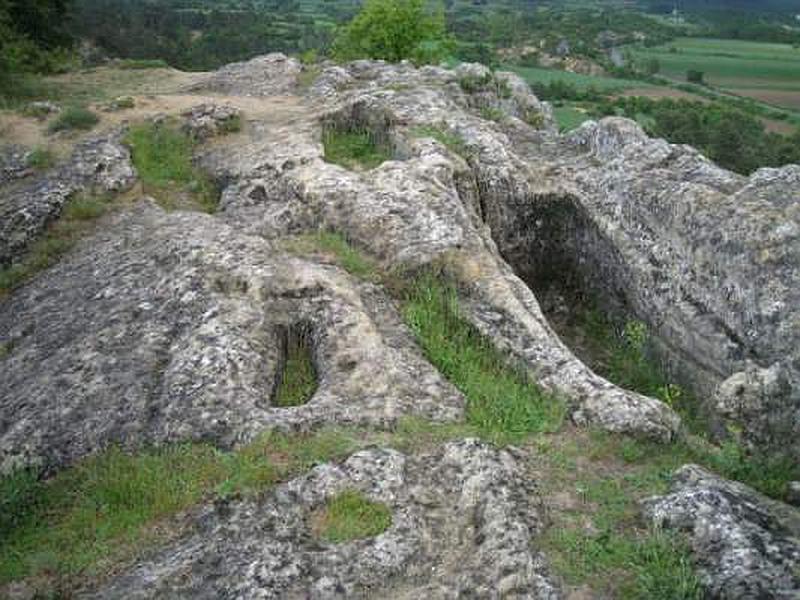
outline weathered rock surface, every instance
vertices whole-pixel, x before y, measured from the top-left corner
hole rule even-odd
[[[261,501],[217,505],[199,518],[197,533],[163,552],[87,598],[301,598],[322,599],[369,598],[418,599],[483,598],[554,599],[560,597],[548,573],[543,557],[533,548],[543,524],[533,486],[513,456],[472,439],[448,444],[434,454],[411,457],[390,449],[371,449],[356,453],[340,466],[325,464],[282,486]],[[309,516],[335,494],[350,489],[360,490],[372,500],[385,503],[392,511],[392,527],[376,537],[335,544],[315,539],[309,528]]]
[[[587,124],[566,137],[553,134],[550,114],[513,75],[490,75],[483,67],[466,65],[458,71],[361,61],[325,70],[309,91],[323,122],[371,129],[390,141],[396,159],[364,175],[321,164],[316,117],[275,134],[280,146],[259,141],[222,160],[209,156],[208,167],[238,182],[226,192],[225,217],[236,220],[247,214],[250,230],[270,237],[321,223],[344,231],[391,264],[429,262],[446,255],[455,260],[474,301],[473,322],[527,366],[543,384],[576,400],[574,419],[616,430],[638,430],[665,437],[674,427],[657,407],[598,381],[553,335],[533,296],[515,275],[536,290],[555,279],[572,279],[611,311],[647,322],[662,355],[701,398],[711,398],[715,386],[752,362],[765,369],[780,364],[790,391],[770,406],[778,412],[751,414],[743,435],[764,449],[800,454],[800,166],[764,169],[747,178],[720,169],[691,148],[649,138],[633,121],[615,118]],[[424,137],[425,130],[434,127],[462,140],[458,154]],[[243,197],[265,186],[272,190],[266,211]],[[511,115],[498,124],[481,118],[486,106]],[[539,105],[541,119],[529,118]],[[540,121],[538,130],[524,122]]]
[[[645,501],[645,512],[655,525],[685,531],[688,535],[697,565],[709,597],[728,600],[751,599],[791,599],[800,597],[800,511],[784,504],[770,500],[744,485],[725,480],[694,465],[687,465],[676,472],[671,492],[667,495]]]
[[[252,127],[250,142],[211,151],[200,162],[220,180],[230,182],[222,196],[220,217],[236,228],[271,239],[299,232],[326,228],[340,231],[389,266],[419,267],[445,259],[469,296],[464,300],[474,323],[531,372],[544,387],[564,394],[573,404],[575,420],[615,431],[636,433],[669,440],[679,428],[678,418],[662,403],[618,388],[594,374],[569,351],[549,327],[531,291],[501,259],[484,219],[488,202],[505,202],[504,188],[496,185],[494,169],[528,169],[510,149],[511,142],[499,124],[480,118],[480,108],[490,105],[507,110],[510,127],[531,128],[513,114],[527,115],[540,106],[542,135],[549,135],[553,121],[548,108],[537,101],[514,74],[496,75],[509,81],[506,93],[494,85],[477,89],[477,98],[463,90],[458,73],[434,67],[418,69],[406,64],[393,65],[362,60],[347,66],[325,70],[309,91],[316,108],[305,117],[267,129]],[[369,129],[395,150],[396,158],[367,173],[351,171],[324,161],[320,138],[320,127]],[[424,127],[440,129],[464,140],[468,162],[426,135]]]
[[[3,146],[0,150],[0,185],[4,185],[19,179],[29,176],[34,172],[29,163],[30,149],[14,144]]]
[[[234,95],[249,96],[268,96],[289,94],[296,91],[297,77],[302,71],[302,66],[299,61],[293,58],[289,58],[280,53],[274,53],[254,58],[248,61],[228,65],[211,74],[208,78],[189,87],[187,91],[202,90]]]
[[[183,129],[194,138],[201,141],[222,133],[230,132],[241,117],[241,111],[234,107],[226,104],[206,103],[194,107],[182,114],[185,120]]]
[[[413,414],[436,420],[461,419],[464,400],[420,355],[386,295],[372,285],[360,284],[336,268],[294,259],[260,238],[244,236],[207,214],[166,213],[151,203],[144,203],[116,217],[66,259],[0,305],[0,340],[6,349],[0,373],[0,465],[5,471],[15,464],[63,465],[115,441],[134,448],[149,443],[206,439],[226,448],[247,441],[265,429],[304,430],[326,424],[365,423],[388,426],[404,415]],[[319,387],[311,401],[300,407],[281,408],[271,405],[278,372],[284,360],[278,328],[301,323],[311,326]]]
[[[750,413],[745,434],[769,450],[784,450],[800,457],[800,192],[800,166],[761,170],[747,178],[719,169],[693,149],[649,138],[634,122],[613,118],[586,124],[556,144],[527,134],[515,137],[515,149],[529,158],[531,187],[514,199],[495,204],[500,212],[488,219],[504,257],[535,287],[538,280],[566,279],[570,273],[607,308],[642,319],[649,325],[662,352],[684,379],[692,383],[700,398],[711,398],[715,386],[752,362],[764,370],[779,363],[791,388],[787,396],[771,404],[776,413]]]
[[[58,218],[65,204],[73,194],[83,191],[95,193],[123,191],[131,187],[137,176],[131,162],[129,151],[121,143],[121,131],[108,135],[92,138],[81,143],[76,147],[70,159],[64,164],[17,186],[0,189],[0,265],[6,266],[23,253],[32,241],[36,239],[53,220]]]

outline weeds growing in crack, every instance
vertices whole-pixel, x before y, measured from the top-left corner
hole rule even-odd
[[[192,161],[194,142],[190,136],[167,124],[148,123],[132,127],[125,140],[131,151],[133,162],[137,169],[144,192],[153,196],[166,209],[191,208],[211,213],[215,211],[218,199],[218,191],[212,181],[195,166]]]
[[[455,289],[429,275],[423,275],[411,286],[403,307],[403,314],[406,322],[414,333],[427,358],[452,383],[464,394],[467,400],[467,420],[484,435],[497,440],[518,441],[532,433],[557,431],[562,425],[565,415],[565,405],[551,395],[544,392],[523,373],[509,367],[507,359],[461,315]]]
[[[121,560],[130,559],[143,546],[166,540],[178,526],[167,519],[209,497],[256,494],[318,463],[343,458],[359,447],[363,432],[328,430],[306,435],[266,434],[235,452],[222,452],[206,444],[185,444],[131,454],[114,447],[82,461],[47,480],[41,480],[33,470],[20,471],[0,479],[0,584],[30,576],[69,578],[95,574]]]

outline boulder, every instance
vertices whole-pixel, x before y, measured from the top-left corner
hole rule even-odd
[[[675,473],[670,493],[665,496],[648,499],[644,503],[645,513],[654,525],[684,532],[688,536],[695,562],[709,598],[730,600],[761,599],[787,599],[800,597],[800,512],[784,504],[770,500],[745,485],[725,480],[695,465],[686,465]]]

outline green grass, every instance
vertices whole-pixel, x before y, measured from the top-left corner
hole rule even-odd
[[[328,162],[342,166],[349,169],[372,169],[392,158],[391,149],[376,139],[375,135],[367,130],[347,130],[334,127],[326,127],[323,132],[324,159]]]
[[[502,68],[518,73],[530,86],[539,83],[546,84],[556,81],[562,81],[570,84],[580,89],[594,88],[600,92],[620,92],[632,88],[653,87],[652,84],[610,77],[599,77],[574,73],[558,70],[533,67],[523,67],[511,65],[506,65]]]
[[[558,106],[554,107],[554,115],[558,123],[561,132],[569,132],[578,127],[584,122],[592,118],[585,112],[578,110],[571,106],[567,105],[565,106]]]
[[[329,542],[338,543],[377,536],[385,531],[391,526],[392,520],[391,510],[383,504],[371,501],[358,491],[352,490],[346,490],[331,498],[326,504],[312,519],[315,532],[322,539]]]
[[[189,206],[212,213],[216,208],[217,200],[217,191],[209,178],[193,165],[192,156],[194,142],[189,136],[173,127],[164,124],[158,125],[150,123],[133,126],[125,139],[131,150],[132,156],[145,192],[154,195],[167,209],[183,207],[181,202],[175,200],[179,197],[190,197]]]
[[[352,275],[364,281],[378,282],[380,278],[377,263],[352,246],[352,245],[343,234],[331,231],[321,231],[310,234],[305,234],[284,240],[283,246],[289,251],[302,256],[323,254],[334,259],[336,263]]]
[[[412,135],[419,137],[428,137],[434,139],[443,145],[453,153],[467,160],[472,154],[464,139],[458,134],[448,130],[445,124],[439,125],[417,126],[411,130]]]
[[[662,71],[665,75],[680,79],[684,78],[688,70],[693,69],[704,72],[707,80],[712,84],[729,87],[744,83],[744,87],[765,87],[777,89],[800,89],[800,52],[789,45],[733,40],[690,38],[680,38],[669,44],[654,48],[640,48],[634,50],[635,56],[658,58],[661,63]],[[677,52],[670,52],[671,47],[677,48]]]
[[[92,129],[99,121],[99,117],[93,112],[85,108],[72,106],[65,109],[55,117],[48,127],[48,132],[53,133],[63,131],[87,131]]]
[[[579,329],[585,333],[590,365],[597,372],[617,385],[661,400],[678,412],[694,437],[684,442],[678,442],[672,445],[651,447],[633,443],[629,448],[647,448],[647,454],[660,454],[665,457],[671,457],[671,468],[675,469],[687,462],[695,462],[729,479],[740,481],[773,498],[786,500],[789,482],[800,479],[800,465],[787,458],[745,453],[733,440],[718,446],[708,443],[709,424],[700,407],[701,400],[670,379],[658,363],[649,353],[649,333],[643,322],[631,321],[618,328],[600,312],[594,309],[582,311],[578,309],[575,313]]]
[[[320,462],[343,458],[357,447],[358,442],[345,432],[330,430],[306,435],[267,434],[236,452],[222,452],[204,444],[183,444],[131,455],[115,447],[87,459],[46,481],[41,481],[30,471],[21,471],[0,480],[0,584],[33,575],[56,575],[66,577],[90,574],[108,567],[116,560],[133,557],[142,546],[169,535],[170,526],[165,519],[210,497],[259,493],[270,486]],[[159,529],[151,526],[158,522],[164,523]]]
[[[452,383],[464,394],[467,400],[467,420],[483,434],[493,439],[504,441],[519,440],[530,433],[558,431],[565,417],[565,407],[559,400],[545,393],[524,374],[509,367],[506,358],[502,355],[461,316],[455,289],[426,274],[420,277],[411,287],[404,302],[403,313],[406,322],[414,333],[427,358]]]
[[[35,148],[29,155],[27,161],[29,166],[38,171],[45,170],[53,166],[56,160],[55,154],[48,148]]]
[[[39,239],[32,244],[23,258],[11,266],[0,270],[0,298],[22,285],[36,274],[56,263],[82,237],[94,226],[92,222],[107,212],[112,205],[108,198],[77,195],[68,200],[60,218],[49,227]]]
[[[303,405],[309,401],[317,389],[317,377],[313,360],[310,330],[305,326],[299,325],[287,327],[283,332],[284,336],[284,349],[285,355],[273,401],[274,405],[280,407],[289,407]]]

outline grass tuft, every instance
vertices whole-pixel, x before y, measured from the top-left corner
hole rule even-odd
[[[420,126],[416,127],[412,130],[412,134],[418,137],[429,137],[434,139],[443,145],[456,155],[460,156],[466,160],[473,154],[462,137],[456,133],[449,132],[445,125],[431,126]]]
[[[27,162],[30,167],[38,171],[45,170],[53,166],[56,160],[55,154],[48,148],[36,148],[30,152],[27,158]]]
[[[392,520],[391,510],[383,504],[371,501],[358,491],[347,490],[338,494],[329,500],[323,508],[312,515],[312,528],[318,537],[326,541],[337,543],[376,536],[384,532],[391,526]]]
[[[372,169],[392,158],[391,149],[384,143],[380,142],[372,132],[366,129],[354,129],[350,130],[334,127],[327,127],[323,132],[324,159],[328,162],[339,165],[352,170],[361,169]]]
[[[429,361],[467,397],[467,421],[488,437],[511,441],[519,440],[529,433],[557,431],[562,425],[566,410],[564,404],[532,383],[526,375],[509,367],[506,359],[470,324],[461,316],[455,290],[429,275],[423,275],[412,285],[403,308],[404,319],[416,336]]]
[[[92,129],[99,122],[99,118],[94,112],[82,107],[70,107],[65,109],[55,117],[48,127],[49,133],[54,133],[64,131],[87,131]]]
[[[152,194],[167,209],[181,207],[182,203],[175,198],[188,198],[187,204],[208,212],[213,212],[216,208],[218,194],[212,182],[192,164],[192,155],[194,142],[191,137],[175,128],[162,124],[149,123],[132,127],[126,138],[126,143],[130,146],[133,160],[146,193]]]

